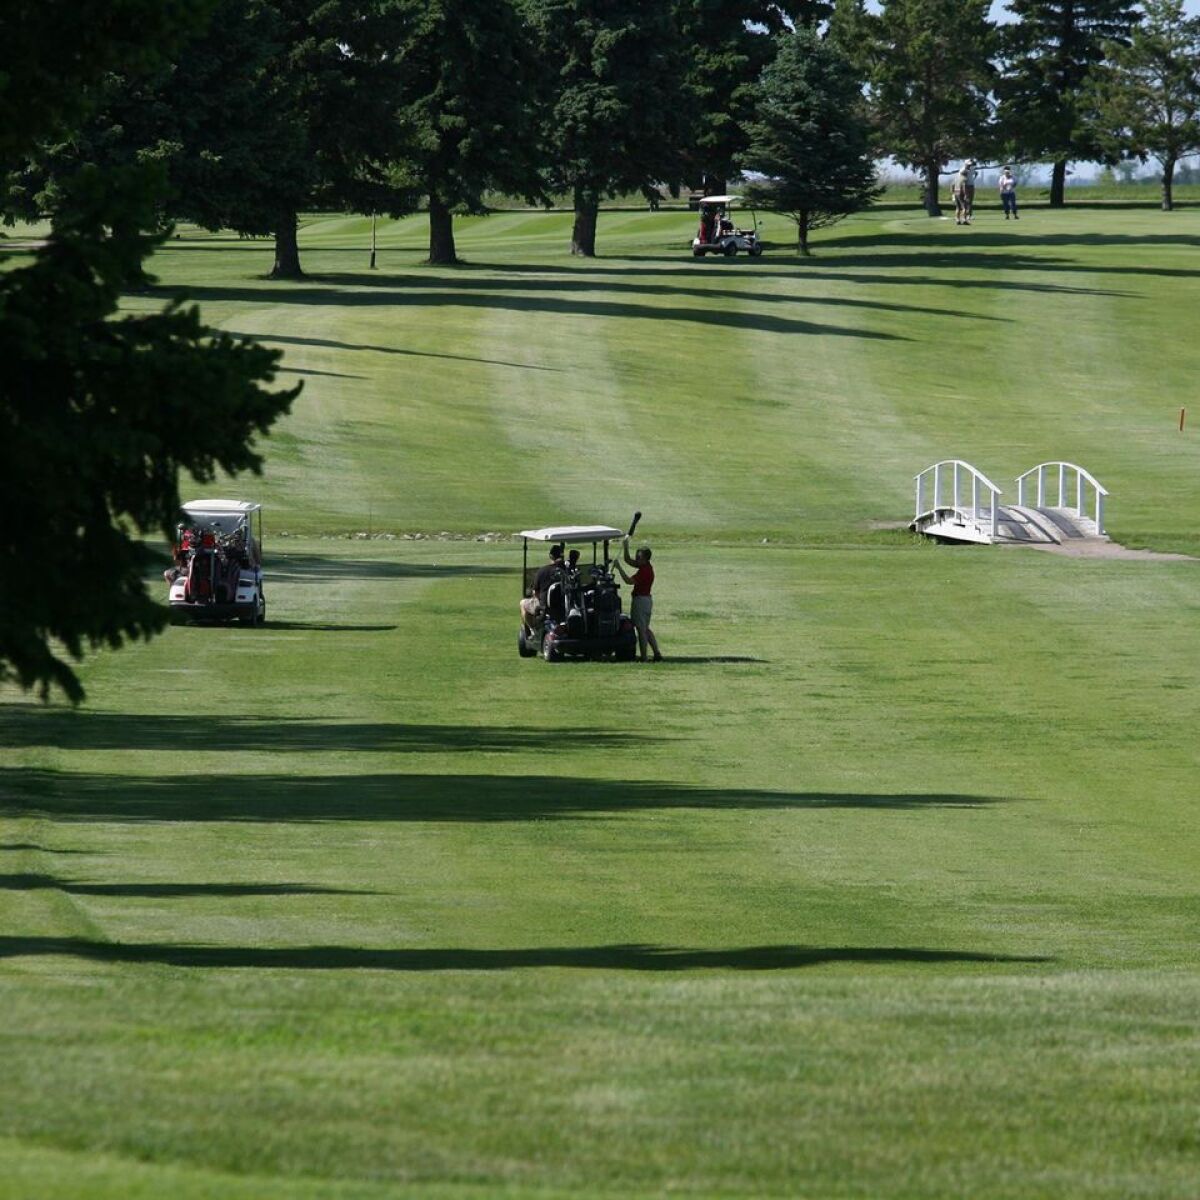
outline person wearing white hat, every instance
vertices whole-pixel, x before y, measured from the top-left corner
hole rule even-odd
[[[1006,165],[1003,169],[998,184],[1005,220],[1009,220],[1010,214],[1013,220],[1019,219],[1017,208],[1016,181],[1010,167]]]

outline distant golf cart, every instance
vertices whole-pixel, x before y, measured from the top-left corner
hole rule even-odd
[[[698,232],[691,245],[694,257],[703,257],[709,253],[720,254],[731,257],[741,250],[755,257],[762,256],[763,248],[757,237],[758,222],[754,209],[749,210],[753,228],[746,230],[737,227],[729,214],[738,197],[726,195],[705,196],[699,201],[700,223]]]
[[[261,505],[252,502],[215,499],[188,502],[182,506],[182,519],[177,527],[173,566],[165,574],[170,586],[169,603],[171,623],[240,621],[252,625],[263,623],[266,613],[261,562],[262,532]]]
[[[529,544],[549,546],[560,543],[564,548],[563,566],[547,590],[545,610],[538,617],[532,634],[527,634],[523,623],[518,638],[518,652],[523,659],[540,654],[548,663],[567,658],[634,660],[637,653],[637,636],[630,617],[623,612],[619,587],[611,568],[610,544],[623,538],[622,530],[605,526],[563,526],[521,531],[517,536],[523,539],[522,600],[530,596],[537,571],[546,564],[546,559],[529,564]],[[572,547],[591,547],[591,563],[569,564],[569,552]]]

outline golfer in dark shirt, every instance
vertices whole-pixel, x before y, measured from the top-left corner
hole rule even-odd
[[[548,588],[561,575],[563,548],[560,544],[553,544],[550,549],[549,554],[551,561],[539,569],[534,578],[530,596],[521,600],[522,621],[527,631],[533,633],[537,619],[546,609]]]

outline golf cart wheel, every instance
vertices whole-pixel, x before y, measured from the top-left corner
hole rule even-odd
[[[736,243],[730,240],[723,248],[723,254],[727,257],[732,257],[736,255],[737,251]]]
[[[257,626],[262,625],[265,621],[265,598],[260,591],[256,597],[251,615],[244,623],[253,626]]]
[[[546,662],[557,662],[561,661],[561,655],[555,646],[553,637],[547,637],[543,639],[542,652],[543,657]]]
[[[703,258],[707,252],[702,249],[693,249],[693,256],[699,258]]]
[[[526,631],[523,626],[518,635],[518,653],[521,658],[535,657],[536,651],[529,643]]]
[[[749,254],[753,257],[761,257],[763,253],[763,247],[756,245],[749,250]]]

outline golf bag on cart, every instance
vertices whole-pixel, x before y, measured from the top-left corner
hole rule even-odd
[[[591,585],[584,593],[585,614],[590,631],[596,636],[604,638],[616,637],[621,621],[621,602],[616,583],[611,573],[593,567]]]

